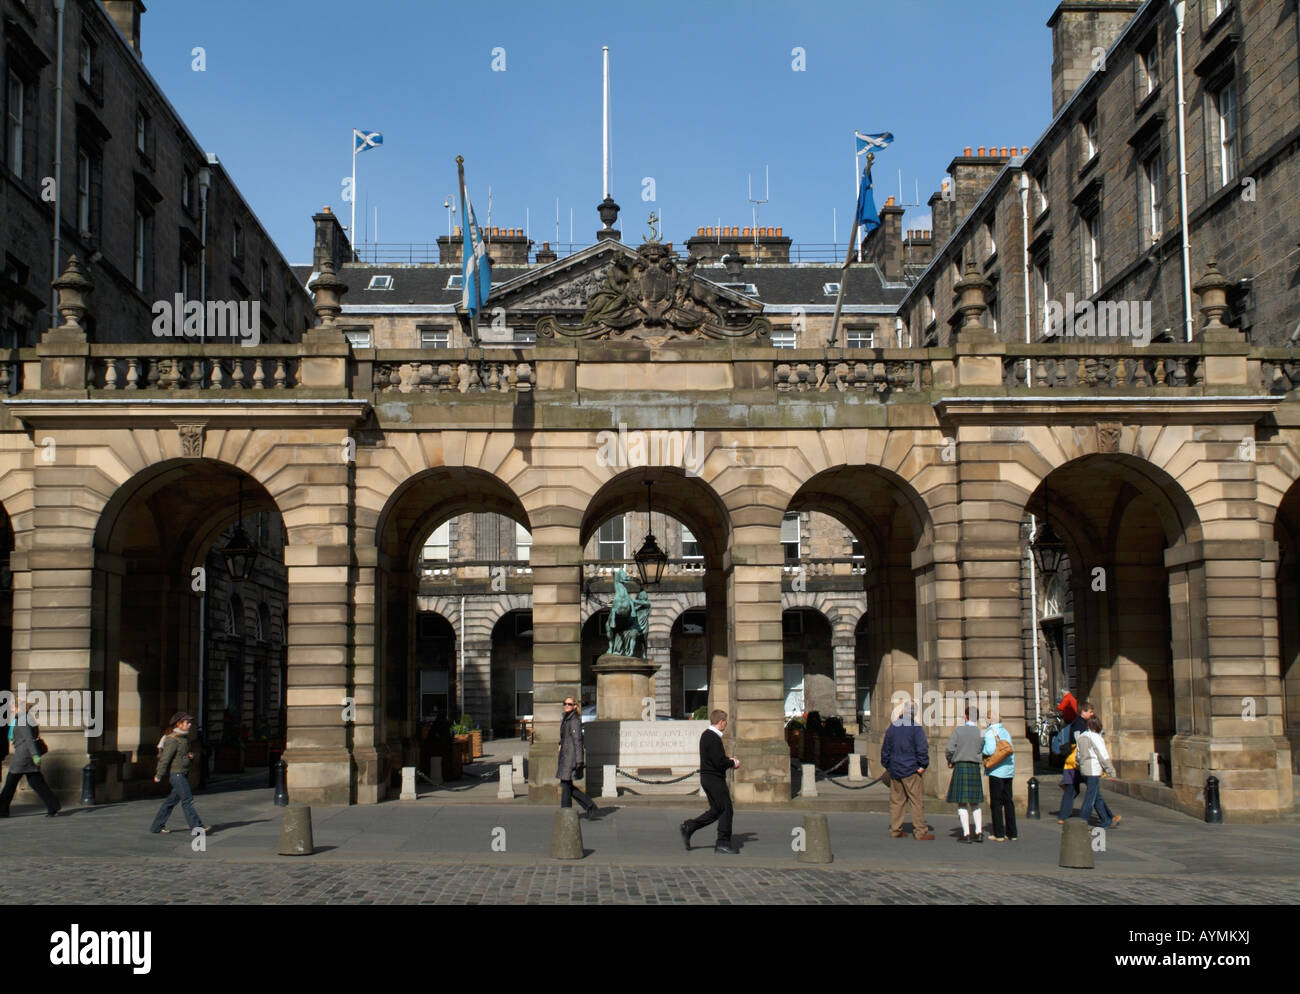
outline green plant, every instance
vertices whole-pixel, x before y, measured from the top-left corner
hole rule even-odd
[[[693,711],[692,718],[695,720],[708,720],[709,712],[707,705],[702,705]]]
[[[806,727],[806,722],[802,716],[794,716],[786,723],[785,728],[789,730],[804,730]]]
[[[824,722],[822,734],[824,738],[841,739],[846,737],[846,732],[842,720],[837,716],[831,716]]]
[[[461,715],[452,726],[452,733],[455,735],[466,735],[478,729],[478,724],[472,716],[468,715]]]

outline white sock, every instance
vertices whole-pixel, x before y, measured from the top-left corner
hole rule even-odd
[[[969,812],[966,805],[958,807],[958,814],[962,829],[963,836],[970,834]]]
[[[973,812],[974,818],[974,825],[976,834],[982,834],[982,809],[976,805]]]

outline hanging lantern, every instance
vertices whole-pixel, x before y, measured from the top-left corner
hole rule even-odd
[[[242,477],[239,482],[238,515],[235,531],[221,554],[225,561],[228,572],[234,581],[245,581],[250,576],[258,554],[258,549],[242,526]]]
[[[668,558],[666,554],[658,545],[649,526],[650,522],[649,516],[652,512],[652,482],[647,482],[648,494],[648,526],[645,541],[634,557],[642,587],[659,584]]]
[[[1035,565],[1039,573],[1045,580],[1057,575],[1066,556],[1066,548],[1064,543],[1056,534],[1050,523],[1044,518],[1042,525],[1037,532],[1032,548]]]

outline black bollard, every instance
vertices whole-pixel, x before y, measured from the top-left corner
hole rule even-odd
[[[1026,814],[1026,818],[1037,819],[1041,819],[1039,799],[1039,784],[1037,778],[1031,777],[1028,783],[1028,800]]]
[[[289,802],[287,788],[287,764],[281,759],[274,764],[275,776],[275,786],[274,805],[279,806],[288,806]]]
[[[1205,823],[1223,824],[1223,814],[1220,803],[1219,788],[1219,780],[1211,775],[1206,781],[1205,792]]]
[[[81,806],[94,806],[96,802],[95,793],[95,777],[96,765],[93,755],[82,769],[82,785],[80,802]]]

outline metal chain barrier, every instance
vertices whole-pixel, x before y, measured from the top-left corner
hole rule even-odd
[[[478,774],[478,783],[473,783],[463,787],[451,787],[445,783],[437,784],[429,777],[417,768],[416,777],[431,786],[450,792],[461,792],[474,789],[486,782],[499,779],[499,769],[494,769],[487,773]]]
[[[616,768],[617,775],[625,777],[637,783],[653,785],[664,785],[680,783],[701,772],[698,768],[685,775],[669,780],[653,780],[641,778],[627,772],[620,768]]]
[[[830,775],[842,766],[846,766],[850,758],[846,756],[826,771],[814,769],[815,780],[827,782],[846,790],[863,790],[882,782],[884,774],[875,779],[860,785],[852,785],[843,782],[843,777],[834,777]]]

